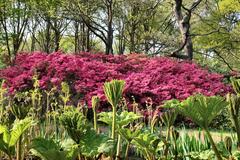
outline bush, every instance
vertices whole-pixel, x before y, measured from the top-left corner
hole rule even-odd
[[[101,99],[102,106],[107,103],[103,93],[103,83],[115,79],[122,79],[126,81],[126,85],[124,93],[127,100],[131,101],[133,95],[136,101],[137,102],[144,106],[147,99],[151,97],[154,105],[161,104],[162,101],[172,99],[174,98],[182,100],[195,93],[201,93],[205,95],[223,95],[232,90],[229,86],[222,83],[223,75],[208,72],[208,70],[200,67],[197,64],[185,61],[178,61],[170,58],[158,57],[150,58],[143,55],[134,54],[126,56],[118,56],[99,54],[84,53],[78,54],[65,54],[58,52],[50,54],[36,52],[31,54],[26,53],[22,53],[17,56],[14,65],[1,70],[0,77],[1,78],[6,80],[6,85],[11,93],[18,91],[27,90],[33,88],[33,82],[32,77],[37,74],[41,89],[49,89],[54,86],[58,86],[59,87],[62,81],[66,81],[70,86],[72,94],[82,94],[82,99],[81,100],[91,104],[91,96],[98,95]]]

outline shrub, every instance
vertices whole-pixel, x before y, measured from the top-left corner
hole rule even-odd
[[[22,53],[17,56],[14,65],[6,68],[0,71],[0,78],[5,79],[10,92],[13,93],[16,91],[27,90],[33,88],[33,82],[32,77],[37,74],[41,89],[49,89],[56,85],[58,88],[63,80],[69,84],[72,94],[82,94],[82,101],[86,101],[90,105],[92,96],[97,95],[100,97],[102,106],[106,105],[106,99],[103,92],[103,83],[115,79],[122,79],[126,81],[126,85],[124,93],[127,100],[131,101],[133,95],[136,101],[142,105],[145,105],[145,102],[150,96],[153,102],[153,105],[157,105],[161,103],[165,100],[173,99],[173,98],[182,100],[195,93],[199,93],[210,96],[211,95],[222,95],[232,90],[231,88],[223,83],[223,75],[208,72],[208,70],[200,67],[197,64],[185,61],[178,61],[170,58],[158,57],[150,58],[146,56],[134,54],[126,56],[122,55],[118,56],[99,54],[84,53],[76,54],[65,54],[58,52],[47,54],[39,52],[37,52],[30,54],[26,53]]]

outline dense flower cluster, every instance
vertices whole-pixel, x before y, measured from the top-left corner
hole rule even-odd
[[[134,54],[126,56],[116,56],[100,54],[83,53],[79,54],[64,54],[57,52],[50,54],[36,52],[31,54],[23,53],[18,55],[13,66],[1,70],[0,77],[6,80],[6,83],[11,92],[28,89],[32,88],[33,81],[32,78],[34,74],[38,75],[40,87],[43,89],[48,89],[54,86],[59,86],[62,81],[66,81],[71,87],[73,93],[80,93],[88,103],[93,95],[99,95],[103,101],[105,100],[103,93],[103,83],[112,79],[123,79],[126,81],[125,96],[129,101],[133,95],[138,103],[144,104],[148,97],[151,97],[154,104],[160,104],[162,101],[175,98],[180,99],[184,99],[195,93],[201,93],[207,95],[225,94],[231,90],[229,86],[225,85],[222,81],[224,76],[214,73],[210,73],[205,69],[203,69],[194,63],[179,61],[168,58],[160,57],[149,58],[143,55]]]

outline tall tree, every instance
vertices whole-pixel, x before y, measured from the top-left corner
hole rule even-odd
[[[174,11],[175,15],[178,25],[181,35],[182,39],[182,43],[180,47],[176,50],[172,52],[171,56],[174,57],[191,60],[193,59],[193,46],[190,30],[191,25],[190,23],[191,17],[193,12],[196,8],[201,2],[203,0],[198,0],[193,3],[192,3],[190,8],[188,8],[183,4],[183,0],[175,0],[175,4]],[[184,48],[185,55],[182,55],[178,53],[183,50]],[[183,10],[186,11],[184,15]]]
[[[65,3],[66,8],[70,15],[69,19],[76,20],[74,21],[78,20],[79,22],[83,22],[93,34],[97,37],[102,40],[102,41],[105,45],[105,50],[106,54],[112,54],[113,52],[113,19],[114,13],[113,9],[116,2],[116,0],[103,0],[99,1],[95,0],[91,0],[86,2],[85,0],[80,1],[78,0],[73,0],[73,1]]]
[[[19,50],[22,44],[25,33],[29,19],[29,10],[28,1],[14,0],[4,0],[6,1],[1,1],[0,10],[0,23],[1,27],[3,30],[3,39],[4,39],[7,50],[8,56],[14,58]]]

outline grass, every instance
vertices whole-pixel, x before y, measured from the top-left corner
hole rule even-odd
[[[222,130],[211,130],[210,132],[215,142],[218,142],[223,141],[226,136],[232,137],[234,140],[236,137],[236,133],[234,132]],[[180,134],[180,136],[181,136],[187,133],[190,136],[195,136],[198,140],[199,138],[199,132],[201,133],[201,137],[200,140],[203,141],[204,139],[205,134],[203,130],[195,129],[181,129],[183,128],[179,129],[178,130]]]

